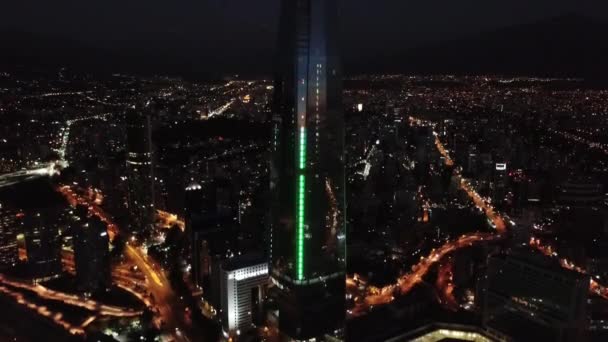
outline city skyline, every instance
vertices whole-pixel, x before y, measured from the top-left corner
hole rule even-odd
[[[20,341],[197,342],[285,342],[516,341],[599,342],[608,340],[608,112],[608,26],[607,5],[583,1],[440,2],[309,0],[168,2],[33,3],[12,3],[0,15],[0,45],[7,51],[0,58],[0,340]]]

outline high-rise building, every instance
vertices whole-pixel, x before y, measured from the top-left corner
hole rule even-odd
[[[341,333],[345,317],[345,222],[344,189],[344,119],[342,110],[341,75],[337,45],[338,14],[336,0],[290,0],[282,2],[279,41],[278,72],[275,81],[273,107],[273,156],[271,164],[271,191],[272,195],[269,254],[272,279],[276,287],[273,297],[277,305],[280,331],[291,339],[302,340]]]
[[[111,284],[111,276],[109,246],[109,240],[107,230],[107,225],[95,216],[89,217],[87,208],[80,205],[76,208],[73,220],[73,237],[74,257],[77,281],[79,289],[87,293],[93,293],[107,289]]]
[[[499,339],[519,341],[578,341],[583,338],[587,325],[586,305],[589,288],[589,277],[577,272],[561,268],[557,261],[545,256],[518,251],[507,255],[497,255],[489,257],[488,262],[487,273],[479,283],[478,304],[481,309],[484,327]]]
[[[9,210],[0,203],[0,267],[10,267],[16,265],[19,260],[17,241],[17,234],[19,230],[20,223],[16,212]]]
[[[222,325],[224,332],[228,335],[234,336],[251,329],[254,322],[254,316],[260,316],[264,291],[268,283],[268,263],[258,258],[247,256],[233,258],[226,261],[221,265],[220,290],[221,303],[220,308],[222,319]]]
[[[208,291],[207,281],[211,272],[211,254],[209,248],[209,237],[216,229],[216,219],[217,215],[214,184],[210,179],[206,179],[198,183],[193,183],[186,187],[185,192],[186,197],[185,204],[185,225],[190,245],[191,263],[191,272],[193,283],[202,288]]]
[[[24,226],[27,257],[28,265],[35,283],[58,277],[61,272],[61,239],[58,224],[55,219],[57,212],[54,207],[44,210],[40,209],[34,212],[29,212],[24,215]]]
[[[148,110],[147,108],[141,109],[130,108],[126,113],[127,133],[127,162],[128,200],[128,207],[130,215],[130,225],[133,231],[138,232],[145,233],[154,221],[154,186],[152,145],[151,128],[151,119],[149,114],[143,111]]]
[[[496,163],[493,172],[492,200],[495,205],[499,205],[503,203],[505,198],[508,178],[507,169],[507,163]]]

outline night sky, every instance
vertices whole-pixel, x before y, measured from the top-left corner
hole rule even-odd
[[[24,0],[20,1],[5,1],[0,12],[0,30],[19,30],[73,39],[93,47],[108,47],[125,49],[145,47],[152,50],[181,51],[185,54],[194,49],[211,51],[221,59],[223,55],[239,56],[259,53],[263,50],[274,49],[279,5],[279,0],[86,0],[74,1]],[[497,28],[533,22],[566,13],[608,17],[608,3],[604,1],[581,0],[355,0],[338,0],[341,8],[342,45],[349,51],[359,48],[362,54],[371,54],[396,46],[406,49],[440,41],[454,39]]]

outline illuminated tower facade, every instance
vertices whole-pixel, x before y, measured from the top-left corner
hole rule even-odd
[[[153,166],[152,150],[151,121],[150,115],[134,108],[130,108],[126,113],[127,133],[127,157],[128,207],[130,215],[130,224],[132,231],[142,233],[149,232],[149,227],[154,223],[154,189]]]
[[[345,242],[344,145],[344,122],[341,99],[341,76],[337,45],[337,6],[335,0],[283,0],[281,13],[277,73],[274,86],[273,131],[273,156],[271,166],[271,188],[272,200],[269,254],[272,280],[276,287],[275,298],[278,310],[279,328],[284,335],[292,339],[304,340],[342,333],[345,314],[345,269],[346,247]]]

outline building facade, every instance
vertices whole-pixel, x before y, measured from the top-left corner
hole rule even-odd
[[[185,226],[190,248],[191,272],[193,283],[205,290],[209,289],[208,282],[211,271],[211,254],[209,250],[209,237],[217,230],[216,220],[217,214],[215,209],[216,205],[214,184],[210,179],[206,179],[198,183],[193,183],[187,186],[185,190]]]
[[[268,266],[267,262],[262,262],[258,259],[235,258],[232,260],[225,261],[221,268],[220,287],[222,327],[226,335],[233,336],[244,332],[253,327],[254,317],[261,312],[261,308],[263,297],[263,293],[268,283]]]
[[[24,217],[24,232],[28,266],[34,282],[39,282],[55,278],[60,276],[62,270],[61,257],[61,238],[59,224],[56,219],[58,212],[56,208],[48,208],[26,213]]]
[[[0,267],[11,267],[16,265],[19,261],[19,257],[17,241],[17,235],[21,225],[18,213],[15,212],[5,207],[0,203]]]
[[[74,257],[77,281],[79,290],[89,294],[105,290],[111,286],[111,274],[109,248],[109,239],[107,231],[107,225],[97,217],[89,217],[87,213],[87,208],[79,204],[76,209],[75,214],[72,219]]]
[[[130,225],[133,232],[146,232],[154,222],[154,188],[151,122],[150,115],[141,111],[146,109],[140,109],[130,108],[126,114],[127,144],[127,159],[128,205],[130,216]]]
[[[269,249],[271,276],[276,288],[274,299],[277,303],[280,331],[291,339],[302,340],[339,333],[343,328],[345,312],[345,238],[344,119],[342,110],[341,75],[337,45],[337,6],[335,0],[297,0],[283,1],[280,20],[279,49],[273,101],[273,155],[271,165],[271,189],[272,199],[269,238]]]
[[[583,338],[587,325],[586,305],[589,288],[589,277],[574,271],[563,269],[556,261],[544,256],[527,252],[516,252],[506,255],[496,255],[489,257],[487,273],[480,283],[478,297],[484,327],[497,337],[510,340],[578,341]]]

